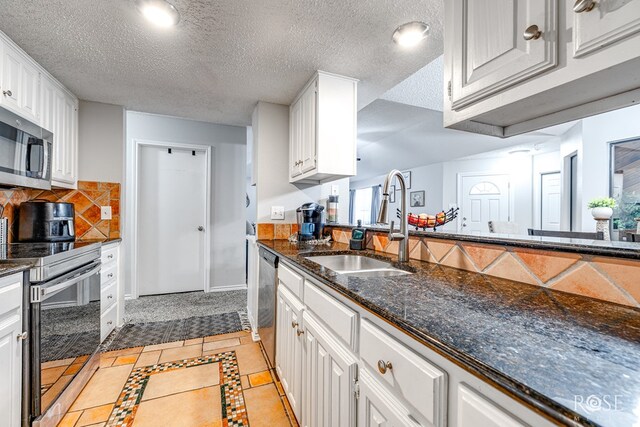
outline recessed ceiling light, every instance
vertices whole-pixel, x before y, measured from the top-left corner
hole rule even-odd
[[[180,15],[176,8],[171,4],[164,0],[137,0],[137,6],[139,10],[146,19],[158,27],[168,28],[176,25],[180,19]]]
[[[398,27],[393,34],[393,41],[397,44],[403,47],[414,47],[424,39],[425,39],[429,31],[429,25],[423,22],[417,21],[406,23]]]

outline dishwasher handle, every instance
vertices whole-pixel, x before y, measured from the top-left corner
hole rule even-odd
[[[74,285],[100,272],[101,266],[100,261],[95,261],[78,272],[72,272],[50,282],[40,285],[31,286],[31,303],[41,302],[50,296]]]
[[[277,255],[263,248],[259,248],[259,254],[260,258],[266,262],[271,266],[274,268],[278,268],[279,258]]]

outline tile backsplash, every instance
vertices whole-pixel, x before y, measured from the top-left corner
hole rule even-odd
[[[43,200],[69,202],[74,204],[75,210],[75,227],[77,239],[86,240],[104,240],[108,238],[120,238],[120,183],[113,183],[86,181],[79,181],[77,190],[58,189],[46,190],[26,189],[0,190],[0,205],[4,206],[4,215],[9,221],[9,242],[15,242],[18,218],[18,206],[25,201],[39,199]],[[112,220],[101,220],[101,206],[112,206]]]
[[[541,250],[492,244],[484,244],[416,236],[410,236],[409,247],[410,258],[507,279],[551,289],[585,296],[633,307],[640,308],[640,262],[634,260],[547,250]],[[398,242],[390,242],[386,233],[368,231],[367,236],[367,249],[398,255]],[[331,227],[333,240],[342,243],[349,243],[350,229]]]

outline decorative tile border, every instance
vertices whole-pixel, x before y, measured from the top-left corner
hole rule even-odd
[[[249,426],[248,418],[242,390],[240,374],[235,351],[230,351],[219,354],[194,358],[137,368],[132,371],[121,393],[107,422],[105,427],[128,427],[133,425],[134,418],[141,401],[144,391],[151,376],[157,374],[175,370],[213,363],[220,363],[220,369],[222,404],[222,413],[223,425],[232,427],[241,426]]]
[[[76,234],[79,239],[90,240],[101,240],[120,237],[120,183],[114,183],[84,181],[79,181],[77,190],[62,189],[42,190],[21,188],[13,190],[0,190],[0,205],[4,206],[4,216],[9,219],[9,242],[16,241],[15,231],[17,227],[18,215],[18,207],[22,202],[37,199],[42,199],[55,202],[59,201],[74,203],[75,211],[75,222]],[[101,220],[100,206],[112,206],[112,220]]]
[[[483,244],[425,237],[411,236],[409,242],[409,253],[410,258],[507,279],[638,308],[640,303],[640,261],[556,251],[532,249],[491,244]],[[397,254],[398,242],[389,242],[386,233],[368,231],[367,236],[367,249],[393,254]],[[350,229],[331,226],[333,241],[349,244]]]

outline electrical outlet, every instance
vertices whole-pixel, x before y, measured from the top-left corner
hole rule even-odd
[[[331,195],[339,195],[339,185],[337,185],[333,184],[331,187]]]
[[[112,218],[112,210],[111,206],[101,206],[101,220],[111,220]]]
[[[284,220],[285,218],[285,211],[283,206],[272,206],[271,209],[271,219],[274,220]]]

